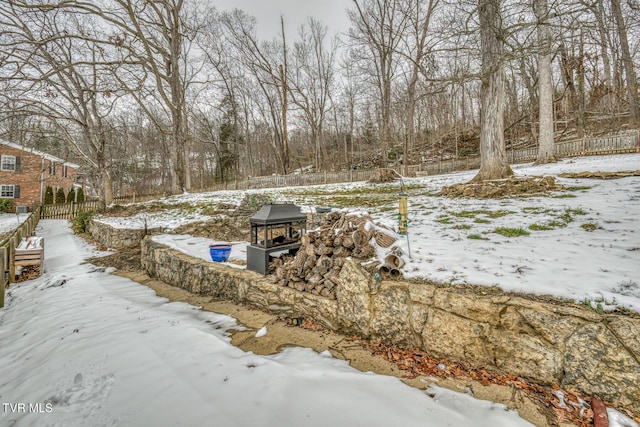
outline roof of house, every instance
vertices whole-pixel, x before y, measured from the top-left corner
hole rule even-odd
[[[61,163],[65,166],[71,167],[75,169],[80,168],[80,166],[74,163],[65,161],[65,160],[38,150],[7,141],[0,140],[0,144],[17,149],[34,154],[52,162]]]

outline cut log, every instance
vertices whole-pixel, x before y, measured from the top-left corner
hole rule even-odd
[[[364,260],[372,258],[375,254],[375,250],[372,246],[368,245],[366,245],[355,249],[352,253],[352,256],[358,259],[360,259]]]
[[[352,237],[354,243],[357,248],[360,248],[368,244],[369,238],[368,234],[363,230],[362,229],[358,229],[353,232]]]
[[[353,249],[355,246],[353,238],[350,236],[343,236],[342,241],[342,246],[348,249]]]
[[[315,265],[317,260],[317,258],[314,254],[307,257],[304,264],[303,265],[303,271],[307,271],[312,269]]]
[[[338,257],[333,260],[334,268],[337,268],[338,270],[338,271],[342,268],[343,264],[344,266],[345,258],[340,257]]]
[[[326,256],[321,256],[317,261],[314,269],[319,273],[317,274],[323,275],[327,273],[332,267],[333,263],[332,259]]]
[[[345,211],[340,213],[336,213],[340,215],[335,219],[331,225],[331,229],[339,229],[343,227],[345,221],[346,215]]]
[[[306,285],[309,289],[313,289],[316,285],[320,284],[323,280],[323,277],[319,274],[315,273],[308,278],[307,277]]]
[[[303,250],[307,253],[308,256],[315,256],[315,247],[313,244],[309,244],[309,245],[301,247],[302,248],[298,251],[299,253],[302,249]]]
[[[350,255],[351,251],[343,246],[339,246],[339,247],[334,248],[333,253],[334,258],[341,258],[347,257]]]
[[[312,245],[315,239],[314,238],[313,234],[310,233],[304,234],[301,239],[301,244],[304,246]]]
[[[325,278],[324,284],[323,282],[324,288],[328,291],[329,291],[333,290],[336,285],[332,280],[326,279]],[[322,295],[325,296],[327,295]]]
[[[282,266],[278,266],[275,270],[275,274],[276,280],[280,280],[284,278],[287,272],[287,270]]]
[[[314,286],[313,284],[309,283],[308,282],[305,288],[305,289],[307,292],[311,292],[315,290],[317,286],[320,290],[323,287],[321,282],[320,284]],[[321,279],[322,281],[324,280],[322,279]]]
[[[323,241],[314,246],[314,253],[319,256],[324,255],[325,253],[326,247]]]
[[[293,268],[300,269],[302,268],[305,262],[308,257],[307,253],[303,251],[298,251],[298,252],[292,263]]]
[[[384,248],[387,248],[391,246],[395,243],[396,239],[395,237],[394,237],[390,234],[384,232],[378,231],[374,232],[374,237],[377,245]]]

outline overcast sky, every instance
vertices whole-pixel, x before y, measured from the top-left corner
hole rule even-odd
[[[302,23],[310,16],[315,17],[329,27],[331,33],[346,30],[349,25],[346,13],[346,8],[351,6],[353,0],[214,0],[215,7],[222,11],[235,8],[241,9],[256,17],[258,25],[258,36],[263,39],[275,37],[279,33],[280,23],[280,14],[285,17],[285,30],[288,36],[293,37]]]

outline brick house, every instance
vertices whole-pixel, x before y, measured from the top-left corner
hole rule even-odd
[[[24,147],[10,142],[0,141],[0,199],[13,199],[14,209],[23,210],[25,206],[29,211],[42,203],[47,186],[51,186],[55,194],[58,188],[63,188],[66,195],[75,182],[78,165],[63,160],[59,158],[34,149]]]

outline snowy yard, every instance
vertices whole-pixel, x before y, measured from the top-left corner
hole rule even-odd
[[[393,378],[360,372],[326,352],[316,353],[306,348],[288,348],[273,356],[259,356],[231,346],[226,330],[239,326],[233,318],[208,312],[183,303],[170,303],[146,287],[83,262],[98,251],[73,234],[65,221],[49,220],[40,223],[37,235],[44,236],[47,249],[43,277],[11,286],[0,314],[0,397],[3,404],[0,425],[22,426],[153,425],[282,426],[530,426],[506,407],[433,386],[425,391],[414,389]],[[473,171],[449,175],[407,179],[405,185],[424,189],[410,194],[410,245],[411,256],[404,275],[448,282],[499,286],[505,290],[555,295],[609,308],[618,305],[640,312],[640,176],[613,180],[559,179],[559,183],[577,188],[570,197],[541,197],[499,200],[456,200],[426,195],[447,185],[471,179]],[[640,169],[640,154],[573,159],[541,167],[526,165],[515,168],[518,175],[556,175],[562,172],[634,170]],[[197,213],[187,216],[175,211],[104,220],[123,227],[164,226],[171,228],[207,217]],[[166,234],[153,239],[209,261],[208,239]],[[225,192],[176,196],[165,201],[172,203],[240,203],[243,192]],[[492,231],[499,227],[520,227],[531,234],[507,238]],[[375,219],[394,225],[395,213],[387,209],[370,210]],[[321,187],[323,191],[337,192],[369,185],[360,183]],[[530,224],[545,224],[564,218],[566,223],[548,230],[530,230]],[[638,426],[610,410],[611,426]],[[244,242],[233,245],[232,258],[244,259]],[[282,199],[291,200],[294,189],[277,189]],[[293,201],[306,207],[313,202],[301,195]],[[598,225],[591,232],[580,226],[587,222]],[[397,198],[390,198],[388,206],[397,206]]]
[[[570,190],[545,197],[498,199],[453,199],[429,196],[445,186],[468,181],[477,171],[467,171],[454,174],[405,179],[404,184],[411,189],[409,199],[409,237],[401,241],[405,252],[412,254],[404,269],[404,277],[419,277],[450,284],[468,283],[476,285],[497,286],[506,291],[555,296],[590,305],[594,309],[612,309],[618,306],[640,313],[640,176],[609,180],[591,179],[556,178]],[[530,164],[513,167],[517,176],[556,176],[563,172],[601,171],[610,172],[640,169],[640,154],[565,159],[558,163],[534,167]],[[125,228],[142,228],[146,220],[149,227],[163,226],[169,228],[206,218],[196,213],[181,214],[177,209],[125,218],[103,218],[106,223]],[[373,185],[362,182],[295,189],[291,188],[267,190],[281,200],[292,200],[306,211],[319,199],[308,196],[315,191],[321,194],[354,194],[354,188],[370,189]],[[196,205],[220,203],[239,204],[246,192],[238,191],[177,195],[164,200],[168,204],[188,203]],[[188,236],[164,235],[154,239],[189,254],[209,260],[208,247],[210,240]],[[393,195],[382,200],[383,205],[369,212],[374,218],[396,229],[397,196]],[[494,231],[501,229],[522,230],[529,235],[506,237]],[[233,247],[232,258],[243,259],[247,256],[242,243]],[[353,210],[363,210],[356,205]]]

